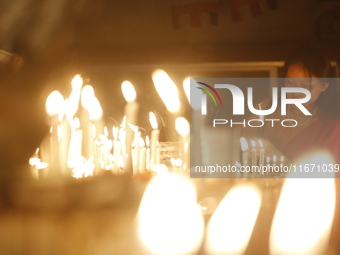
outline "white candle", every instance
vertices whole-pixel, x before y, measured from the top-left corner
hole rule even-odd
[[[258,143],[260,147],[260,154],[259,165],[262,166],[264,165],[264,157],[265,153],[264,146],[261,140],[258,140]]]
[[[60,170],[63,176],[71,176],[71,172],[69,172],[68,167],[68,160],[69,152],[71,137],[71,127],[68,120],[67,121],[64,117],[60,124],[61,134],[59,145],[59,152],[60,166]]]
[[[146,136],[146,170],[151,170],[151,162],[150,147],[149,136]]]
[[[180,134],[181,140],[180,138],[180,143],[182,147],[181,152],[182,150],[182,156],[181,154],[182,162],[182,167],[183,171],[186,171],[189,167],[189,137],[190,129],[188,121],[184,118],[182,117],[180,117],[176,119],[176,123],[175,124],[177,132]]]
[[[128,81],[124,81],[122,84],[121,89],[122,87],[122,92],[127,103],[125,107],[125,109],[126,123],[130,123],[136,125],[137,123],[137,117],[139,105],[138,104],[135,100],[136,98],[136,92],[132,84]],[[128,155],[127,156],[125,163],[125,167],[126,173],[133,174],[132,163],[131,151],[131,147],[133,140],[133,135],[134,135],[132,130],[130,127],[126,126],[126,151]]]
[[[60,170],[59,153],[58,129],[59,122],[59,118],[60,110],[61,112],[63,106],[64,100],[63,96],[57,91],[53,91],[48,97],[46,101],[46,110],[49,116],[50,116],[51,126],[50,141],[51,161],[49,162],[49,168],[50,172],[49,175],[55,177],[61,176]]]
[[[248,152],[249,147],[247,142],[245,138],[241,136],[240,141],[242,153],[242,162],[243,166],[248,166],[249,164],[249,150]]]
[[[139,170],[138,171],[139,167],[140,150],[139,139],[141,135],[141,132],[140,132],[138,127],[129,123],[130,128],[134,131],[134,138],[132,152],[133,156],[132,159],[133,171],[133,175],[134,175],[138,174]]]
[[[158,163],[156,161],[157,153],[157,143],[159,139],[159,136],[160,132],[158,129],[158,125],[156,117],[154,113],[150,111],[149,116],[149,120],[151,125],[153,129],[151,132],[151,147],[150,145],[151,151],[151,166]]]
[[[117,127],[113,127],[113,131],[114,147],[114,172],[117,173],[118,173],[119,165],[119,160],[121,153],[120,141],[118,140],[118,136],[119,128]]]
[[[252,140],[251,139],[251,144],[253,148],[252,149],[252,166],[256,166],[257,164],[257,157],[256,142]]]
[[[141,149],[140,150],[139,168],[139,172],[141,173],[145,172],[146,166],[146,150],[144,141],[140,136],[139,141],[139,145]]]
[[[91,158],[94,159],[95,153],[95,147],[93,135],[93,130],[92,125],[93,127],[92,121],[91,123],[89,114],[90,116],[88,109],[92,108],[91,107],[91,103],[94,96],[94,91],[92,87],[93,86],[87,85],[82,88],[81,95],[81,101],[83,108],[82,114],[81,117],[81,121],[83,130],[83,134],[82,151],[83,155],[87,160]]]

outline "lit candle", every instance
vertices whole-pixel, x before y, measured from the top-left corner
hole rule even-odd
[[[177,132],[179,133],[181,138],[180,141],[181,146],[182,144],[182,150],[181,148],[182,154],[182,167],[183,171],[186,171],[188,169],[189,165],[189,137],[190,129],[188,121],[184,118],[182,117],[180,117],[176,119],[176,123],[175,124]]]
[[[114,169],[115,173],[118,173],[119,165],[118,167],[119,161],[121,150],[121,143],[120,143],[118,135],[119,129],[118,127],[113,127],[113,131],[114,145]]]
[[[146,166],[146,152],[145,143],[143,139],[143,138],[140,137],[139,140],[139,145],[141,149],[140,150],[139,167],[139,172],[141,173],[145,172]]]
[[[129,123],[130,128],[134,131],[134,139],[132,149],[132,157],[133,175],[134,175],[138,174],[139,170],[140,148],[139,141],[140,135],[141,137],[141,132],[140,132],[138,127]]]
[[[257,164],[257,157],[256,142],[252,140],[251,139],[251,144],[253,148],[252,149],[252,166],[256,166]]]
[[[255,185],[247,184],[240,184],[231,189],[224,198],[215,211],[208,224],[207,231],[206,248],[207,254],[234,254],[232,255],[244,254],[249,242],[261,205],[261,192]]]
[[[93,130],[92,126],[93,126],[92,122],[90,121],[89,110],[87,110],[91,108],[91,103],[94,96],[94,91],[92,87],[93,86],[87,85],[82,88],[81,95],[81,103],[85,111],[82,111],[81,119],[80,119],[83,131],[82,153],[85,158],[85,159],[94,158],[95,154],[95,147],[93,135]]]
[[[64,108],[62,112],[62,115],[60,115],[61,121],[60,126],[61,134],[59,142],[59,152],[60,170],[63,176],[71,176],[71,172],[69,172],[68,165],[68,161],[69,151],[71,140],[71,132],[72,132],[69,120],[68,119],[72,118],[70,112],[67,111],[71,109],[69,106],[70,106],[70,100],[66,99],[63,106]]]
[[[336,189],[334,179],[334,172],[326,176],[332,178],[298,178],[301,173],[292,173],[289,177],[285,179],[280,196],[272,224],[270,236],[270,254],[288,254],[311,255],[320,255],[327,254],[328,243],[333,221],[336,202]],[[298,162],[296,165],[314,164],[323,165],[333,165],[334,162],[329,155],[320,153],[311,156]]]
[[[146,136],[146,170],[151,170],[151,162],[150,147],[149,136]]]
[[[247,142],[245,138],[241,136],[240,141],[242,153],[242,162],[243,166],[248,166],[249,164],[249,150],[248,152],[249,147]]]
[[[136,98],[136,92],[132,84],[128,81],[124,81],[122,84],[121,89],[122,87],[122,92],[127,103],[126,104],[125,109],[126,123],[130,123],[136,125],[137,123],[137,117],[139,105],[138,104],[135,100]],[[125,127],[126,133],[126,148],[127,156],[125,160],[125,167],[126,173],[133,174],[132,163],[131,148],[134,134],[132,129],[126,125]],[[125,155],[122,156],[125,157]]]
[[[159,136],[160,132],[158,128],[158,125],[156,117],[154,113],[150,111],[149,115],[149,119],[151,126],[153,130],[151,132],[151,147],[150,145],[151,151],[151,166],[158,163],[156,161],[157,149],[157,143],[159,139]]]
[[[64,99],[62,95],[57,91],[53,91],[48,97],[46,101],[46,110],[48,114],[50,117],[51,124],[50,135],[50,147],[51,157],[50,162],[46,162],[49,164],[49,175],[55,177],[61,176],[60,170],[59,153],[58,129],[59,122],[59,115],[62,110]]]
[[[169,112],[167,123],[168,141],[177,141],[178,136],[175,129],[175,120],[180,109],[180,103],[177,86],[175,84],[164,70],[157,70],[152,74],[152,78],[157,92],[161,98]]]
[[[258,140],[258,143],[260,147],[260,154],[259,165],[262,166],[264,165],[264,157],[265,153],[264,146],[261,140]]]
[[[201,209],[197,206],[196,197],[196,190],[189,180],[178,175],[172,174],[159,175],[152,179],[145,191],[141,202],[137,216],[137,233],[141,244],[138,248],[138,254],[196,254],[201,245],[204,229],[204,223]]]

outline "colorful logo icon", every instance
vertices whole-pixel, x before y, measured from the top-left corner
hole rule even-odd
[[[203,91],[211,97],[216,107],[217,105],[217,103],[215,98],[213,94],[208,90],[209,89],[213,92],[216,96],[219,101],[219,102],[221,106],[223,105],[222,102],[221,98],[217,91],[211,86],[202,82],[196,82],[196,83],[204,86],[207,87],[208,89],[205,89],[206,88],[196,87],[196,88],[201,90]]]

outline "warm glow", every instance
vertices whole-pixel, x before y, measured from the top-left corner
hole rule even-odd
[[[149,136],[146,136],[146,147],[150,147],[150,143]]]
[[[196,192],[194,187],[189,180],[181,176],[172,174],[157,176],[150,182],[143,196],[138,214],[138,234],[143,244],[154,254],[167,254],[171,255],[180,254],[194,254],[200,246],[203,237],[204,227],[204,223],[201,211],[196,202]]]
[[[134,86],[128,81],[124,81],[121,86],[122,92],[124,97],[127,102],[133,102],[136,98],[136,92]]]
[[[139,146],[141,147],[145,147],[145,143],[143,139],[144,138],[139,137]]]
[[[71,85],[72,83],[72,89],[75,90],[80,90],[83,84],[83,80],[80,75],[75,75],[73,79],[72,80]]]
[[[89,113],[89,116],[91,120],[97,120],[101,118],[103,113],[102,108],[97,98],[95,97],[93,97],[90,104],[87,109]]]
[[[92,100],[95,96],[93,87],[91,85],[87,85],[83,87],[81,94],[81,103],[84,108],[87,109],[90,107]]]
[[[128,123],[130,127],[133,132],[138,132],[139,130],[138,126],[134,125],[130,123]]]
[[[152,77],[155,87],[158,93],[165,105],[168,110],[172,113],[176,113],[179,111],[180,107],[180,103],[178,95],[178,91],[177,87],[165,71],[161,70],[157,70],[153,73]]]
[[[76,118],[78,117],[74,118],[74,124],[76,129],[79,129],[80,127],[80,122],[78,118]]]
[[[158,124],[155,114],[153,112],[149,112],[149,120],[151,125],[153,129],[158,129]]]
[[[261,204],[261,192],[257,187],[250,184],[242,184],[233,188],[224,198],[218,207],[215,211],[208,224],[207,231],[207,240],[206,249],[209,254],[243,254],[246,249],[254,227],[259,211]]]
[[[249,147],[248,148],[248,144],[245,138],[243,137],[240,138],[241,149],[243,152],[247,151]]]
[[[63,110],[64,100],[63,96],[57,91],[53,91],[48,97],[46,101],[46,110],[49,116],[58,115]]]
[[[180,158],[174,159],[176,158],[170,158],[170,162],[173,167],[180,167],[182,164],[182,160]]]
[[[68,160],[68,165],[72,170],[74,179],[75,178],[79,178],[91,176],[93,175],[93,172],[95,168],[95,164],[93,162],[93,157],[92,157],[87,160],[84,157],[81,156],[71,159]]]
[[[168,173],[168,169],[166,165],[162,164],[158,164],[157,166],[156,164],[151,166],[151,170],[155,172],[159,175],[167,174]]]
[[[297,254],[301,255],[326,254],[326,249],[333,220],[336,200],[335,194],[336,194],[334,178],[295,178],[298,173],[294,173],[287,178],[283,186],[274,218],[271,230],[270,239],[270,250],[271,254]],[[320,153],[306,159],[297,162],[303,164],[329,165],[334,163],[330,156],[324,153]],[[334,177],[334,173],[327,173],[327,177]],[[311,176],[307,173],[303,173],[304,177]]]
[[[190,78],[187,78],[183,80],[183,88],[187,98],[190,104]]]
[[[41,161],[39,158],[30,158],[29,160],[29,164],[33,166],[37,164]]]
[[[188,122],[185,118],[181,117],[177,117],[179,118],[176,118],[175,124],[176,130],[181,136],[186,137],[190,132],[190,127]]]

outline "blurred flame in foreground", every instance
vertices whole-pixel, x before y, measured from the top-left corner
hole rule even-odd
[[[312,173],[292,173],[284,183],[272,225],[270,237],[270,253],[273,254],[325,254],[327,247],[335,210],[335,190],[334,173],[321,173],[317,173],[316,167]],[[311,170],[312,164],[329,166],[331,163],[334,167],[334,162],[328,154],[324,153],[318,153],[300,161],[303,167],[308,166]],[[329,177],[327,178],[295,178],[299,175],[305,177],[320,177],[324,174],[322,177]]]
[[[215,211],[209,222],[207,229],[207,238],[206,251],[210,254],[243,254],[246,249],[254,227],[261,205],[261,192],[255,185],[247,184],[241,184],[234,187],[224,198]]]
[[[196,192],[194,186],[185,178],[181,176],[172,174],[166,174],[154,178],[148,186],[144,194],[139,210],[137,219],[138,227],[138,236],[142,242],[152,254],[189,254],[193,253],[199,249],[203,237],[204,227],[203,217],[200,209],[196,202]]]

